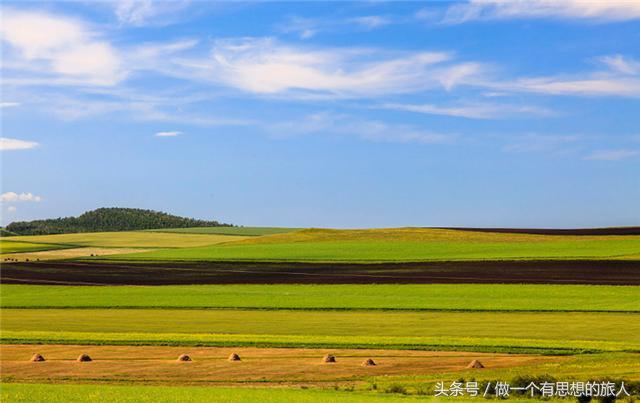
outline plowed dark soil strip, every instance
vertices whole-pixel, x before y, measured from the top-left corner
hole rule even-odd
[[[202,262],[196,263],[128,263],[124,264],[93,262],[26,262],[3,264],[1,276],[2,282],[15,284],[116,285],[221,284],[257,284],[296,283],[319,284],[414,283],[504,283],[640,285],[640,261],[582,261],[509,261],[425,262],[389,264],[297,263]]]
[[[443,229],[449,229],[465,231],[501,233],[524,234],[547,235],[571,235],[578,236],[583,235],[587,236],[594,235],[640,235],[640,227],[622,227],[600,228],[565,229],[543,229],[521,228],[487,228],[445,227],[440,227]]]

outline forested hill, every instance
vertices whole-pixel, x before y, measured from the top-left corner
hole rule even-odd
[[[22,222],[14,222],[6,226],[4,230],[20,235],[37,235],[84,232],[118,231],[152,229],[196,227],[229,226],[228,224],[222,224],[216,221],[199,220],[171,215],[166,213],[149,210],[129,208],[101,208],[85,213],[77,217],[70,217]]]

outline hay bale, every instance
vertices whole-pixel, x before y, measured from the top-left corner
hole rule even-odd
[[[92,360],[92,358],[87,354],[81,354],[77,359],[78,362],[91,362]]]
[[[30,361],[33,362],[44,362],[45,360],[45,358],[41,355],[36,353],[36,354],[33,355]]]
[[[228,361],[241,361],[241,359],[239,355],[235,353],[233,353],[229,356]]]
[[[363,366],[375,366],[377,365],[375,361],[373,359],[369,358],[363,362],[362,365]]]
[[[473,360],[467,367],[467,368],[472,369],[478,369],[485,368],[485,367],[481,362],[477,360]]]
[[[178,358],[177,361],[181,362],[185,362],[192,361],[189,355],[185,354],[181,354]]]
[[[323,362],[326,363],[335,363],[336,361],[336,360],[335,356],[328,354],[323,357]]]

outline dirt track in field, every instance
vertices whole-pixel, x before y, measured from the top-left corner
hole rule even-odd
[[[562,357],[456,352],[439,352],[383,350],[284,349],[121,346],[6,345],[0,347],[0,361],[3,378],[16,382],[126,382],[130,381],[163,384],[187,384],[228,383],[261,384],[265,382],[284,384],[321,384],[350,381],[361,381],[370,376],[397,375],[422,375],[447,372],[466,373],[479,371],[465,368],[474,359],[480,360],[488,369],[508,368],[563,361],[569,357]],[[74,360],[82,353],[87,353],[94,361],[80,364]],[[331,364],[323,363],[321,358],[326,354],[333,354],[337,361]],[[47,361],[34,363],[29,361],[34,353],[42,354]],[[233,352],[238,353],[243,361],[230,363],[227,358]],[[361,362],[370,357],[379,365],[364,368]],[[193,362],[177,362],[177,356],[187,353]]]
[[[229,262],[168,263],[43,262],[7,263],[2,266],[1,281],[8,284],[112,285],[222,284],[268,284],[305,283],[309,284],[422,283],[507,283],[640,285],[640,261],[577,260],[573,261],[481,261],[360,264],[334,263],[263,263]]]

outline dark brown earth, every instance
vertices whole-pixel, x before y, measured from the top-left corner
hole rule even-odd
[[[504,283],[640,285],[640,261],[575,260],[571,261],[501,261],[430,262],[369,264],[325,263],[250,263],[244,262],[144,263],[62,262],[30,262],[6,263],[2,265],[1,281],[6,284],[117,285],[219,284],[323,283],[327,284],[368,283]]]
[[[526,234],[547,235],[571,235],[578,236],[582,235],[586,236],[593,235],[640,235],[640,227],[620,227],[598,228],[564,229],[538,229],[516,228],[489,228],[439,227],[442,229],[449,229],[465,231],[502,233]]]

